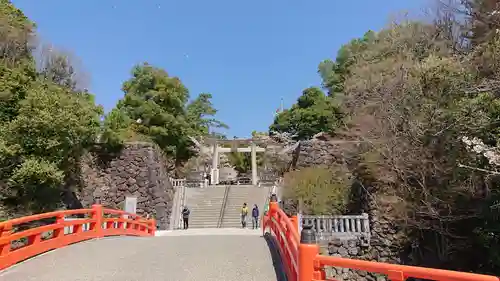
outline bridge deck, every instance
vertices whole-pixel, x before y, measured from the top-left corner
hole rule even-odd
[[[19,281],[161,281],[203,280],[208,281],[245,281],[256,280],[263,281],[280,280],[278,272],[273,266],[272,248],[268,247],[265,239],[257,235],[171,235],[160,237],[139,238],[131,237],[114,237],[88,241],[72,245],[43,254],[0,272],[0,280]]]

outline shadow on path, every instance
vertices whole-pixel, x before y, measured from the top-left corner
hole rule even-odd
[[[272,259],[277,281],[287,281],[286,273],[281,257],[276,238],[269,233],[265,233],[264,238],[266,240]]]

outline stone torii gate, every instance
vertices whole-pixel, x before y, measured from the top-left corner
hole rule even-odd
[[[215,139],[211,138],[207,139],[206,143],[211,145],[213,154],[212,159],[211,180],[212,184],[219,184],[219,153],[238,152],[250,152],[251,154],[252,183],[252,185],[258,185],[257,167],[256,152],[265,152],[266,149],[257,145],[257,141],[252,139],[245,139],[223,140]],[[231,144],[231,147],[223,147],[218,144]],[[239,144],[247,145],[247,147],[239,147]]]

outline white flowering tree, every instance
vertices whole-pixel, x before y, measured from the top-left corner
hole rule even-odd
[[[463,164],[459,164],[461,167],[470,168],[487,172],[500,175],[500,171],[499,173],[495,168],[500,166],[500,147],[494,147],[484,144],[482,140],[476,137],[472,138],[466,137],[468,136],[463,136],[461,139],[466,146],[467,150],[473,152],[486,158],[491,166],[496,170],[488,170],[472,167]]]

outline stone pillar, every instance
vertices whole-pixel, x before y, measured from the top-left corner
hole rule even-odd
[[[215,143],[213,149],[212,163],[211,178],[211,184],[213,185],[217,185],[219,180],[219,171],[218,166],[219,164],[218,145],[219,144]]]
[[[258,179],[257,178],[257,171],[256,152],[256,144],[252,142],[251,147],[251,160],[252,178],[252,185],[256,186],[257,184]]]
[[[298,213],[297,215],[299,228],[299,232],[300,234],[303,229],[303,225],[302,221],[303,217],[303,200],[304,199],[300,198],[298,204]]]

